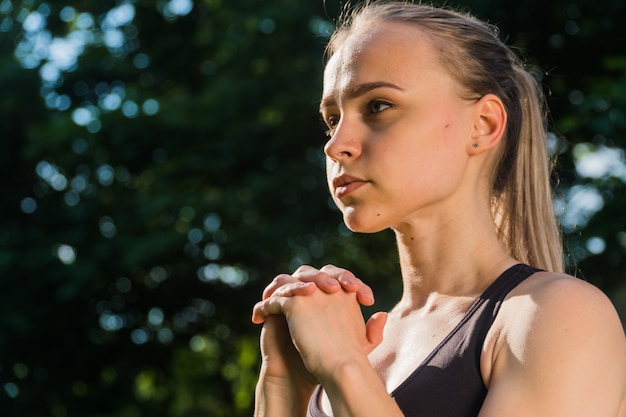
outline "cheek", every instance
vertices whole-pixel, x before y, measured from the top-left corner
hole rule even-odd
[[[447,117],[438,121],[432,132],[433,139],[432,144],[435,148],[434,150],[442,162],[453,162],[466,156],[466,139],[468,135],[468,131],[466,125],[459,120],[452,120]]]
[[[447,194],[457,187],[464,175],[467,162],[467,156],[461,135],[452,123],[446,123],[436,128],[427,131],[418,144],[410,146],[410,151],[408,148],[404,161],[403,170],[413,179],[409,180],[430,195]]]
[[[429,180],[431,181],[433,192],[445,195],[455,192],[460,186],[465,176],[466,172],[467,160],[464,156],[464,154],[456,149],[444,149],[433,158],[433,163],[431,163]]]

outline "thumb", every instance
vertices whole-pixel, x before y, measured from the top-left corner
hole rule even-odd
[[[388,316],[387,312],[377,312],[371,316],[368,320],[366,324],[366,336],[364,346],[364,350],[367,355],[376,348],[383,340],[383,336],[384,328],[386,324]]]

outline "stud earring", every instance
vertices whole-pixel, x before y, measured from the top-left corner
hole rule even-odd
[[[479,146],[477,145],[479,144],[475,143],[471,146],[475,149]]]

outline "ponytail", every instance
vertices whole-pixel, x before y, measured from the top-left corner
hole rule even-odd
[[[542,91],[532,75],[519,65],[514,65],[514,69],[518,88],[521,111],[521,121],[516,155],[507,176],[507,182],[500,195],[494,196],[494,215],[499,236],[501,242],[510,255],[522,262],[551,271],[563,272],[563,250],[560,230],[556,220],[552,203],[552,191],[550,185],[551,170],[547,146],[546,112]]]

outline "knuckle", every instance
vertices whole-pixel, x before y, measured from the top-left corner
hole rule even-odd
[[[290,275],[286,274],[280,274],[275,276],[272,280],[265,288],[262,296],[264,299],[272,295],[275,291],[281,287],[286,283],[289,282]]]
[[[294,273],[300,273],[312,270],[313,269],[315,269],[312,266],[308,265],[302,265],[298,267]]]
[[[339,281],[343,270],[342,269],[332,265],[326,265],[319,270],[324,274],[324,278],[326,279],[328,278],[332,278]]]
[[[306,282],[315,281],[320,274],[319,270],[313,267],[307,265],[303,265],[292,275],[301,281]]]
[[[291,276],[287,274],[279,274],[273,279],[272,284],[276,285],[277,286],[283,285],[284,283],[288,281]]]
[[[343,269],[331,264],[326,264],[319,270],[324,271],[339,271],[343,270]]]
[[[348,283],[352,283],[353,282],[357,279],[354,274],[347,270],[342,270],[338,275],[338,279],[341,281]]]

